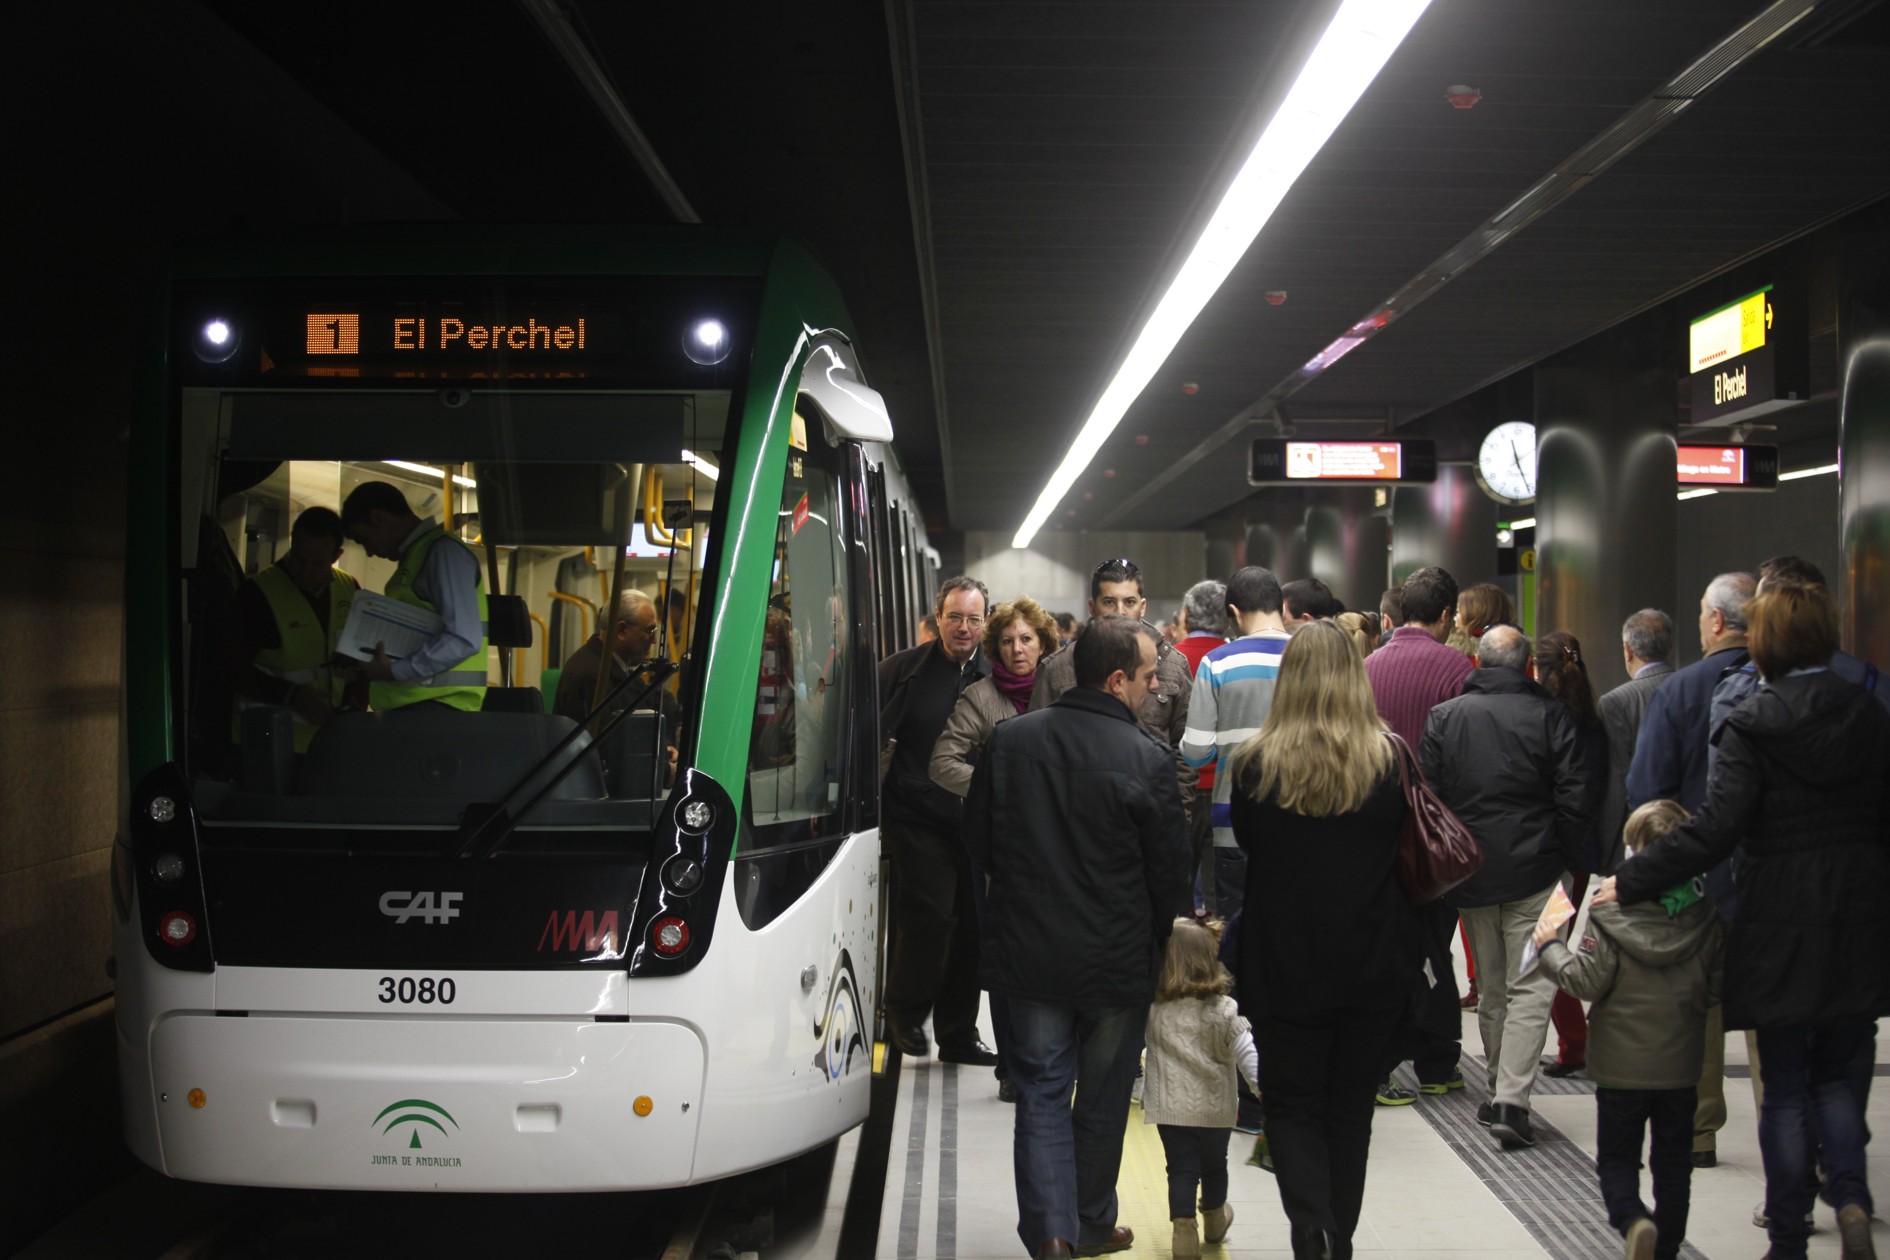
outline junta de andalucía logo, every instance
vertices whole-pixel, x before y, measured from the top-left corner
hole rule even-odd
[[[371,1123],[385,1135],[392,1135],[396,1128],[403,1125],[412,1125],[408,1147],[415,1150],[422,1149],[421,1133],[423,1126],[430,1126],[444,1136],[451,1136],[447,1124],[455,1131],[459,1128],[457,1122],[446,1109],[433,1102],[422,1099],[405,1099],[396,1102],[383,1109]]]

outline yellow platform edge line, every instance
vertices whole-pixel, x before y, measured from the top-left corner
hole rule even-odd
[[[1145,1122],[1142,1106],[1138,1101],[1130,1106],[1118,1182],[1118,1223],[1130,1227],[1135,1233],[1134,1256],[1170,1257],[1172,1244],[1171,1219],[1168,1214],[1168,1196],[1165,1152],[1156,1125]]]

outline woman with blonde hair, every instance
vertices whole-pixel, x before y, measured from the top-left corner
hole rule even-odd
[[[1058,628],[1052,616],[1028,596],[1020,596],[993,609],[986,621],[982,647],[992,666],[992,673],[969,686],[960,697],[933,749],[927,770],[938,786],[962,798],[968,794],[974,769],[984,745],[998,723],[1027,711],[1039,661],[1058,646]],[[995,1072],[1001,1101],[1016,1101],[1005,1058],[1009,1037],[1009,1008],[1003,996],[992,992],[989,997],[998,1056]],[[973,871],[973,903],[980,922],[985,914],[985,884],[981,873]]]
[[[1392,738],[1378,714],[1362,661],[1344,629],[1324,620],[1298,629],[1284,652],[1265,724],[1230,759],[1232,830],[1248,858],[1247,903],[1241,926],[1238,970],[1242,1009],[1255,1021],[1266,1129],[1296,1257],[1348,1257],[1361,1208],[1375,1099],[1402,1010],[1413,992],[1424,955],[1419,923],[1394,874],[1398,837],[1406,809]]]
[[[1378,613],[1357,611],[1347,611],[1337,615],[1333,620],[1347,635],[1362,660],[1370,655],[1381,643],[1382,619]]]

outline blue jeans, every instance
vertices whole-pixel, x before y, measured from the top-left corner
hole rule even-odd
[[[1020,1238],[1031,1255],[1052,1237],[1082,1246],[1108,1241],[1117,1223],[1116,1185],[1134,1078],[1144,1041],[1148,1005],[1121,1007],[1083,1007],[1037,1002],[1012,995],[1009,999],[1011,1034],[1007,1065],[1018,1096],[1014,1132],[1014,1163]],[[1081,1080],[1072,1105],[1072,1087]]]
[[[1766,1209],[1772,1256],[1777,1260],[1796,1260],[1806,1254],[1806,1215],[1812,1208],[1818,1184],[1816,1168],[1823,1167],[1832,1200],[1839,1208],[1855,1202],[1869,1211],[1873,1205],[1866,1178],[1864,1109],[1852,1083],[1852,1065],[1873,1028],[1870,1020],[1856,1019],[1821,1025],[1760,1029],[1756,1033],[1764,1095],[1758,1131],[1766,1179]]]

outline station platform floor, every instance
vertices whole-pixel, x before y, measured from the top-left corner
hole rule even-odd
[[[1474,1118],[1483,1098],[1481,1046],[1472,1011],[1463,1025],[1466,1090],[1375,1112],[1364,1212],[1354,1243],[1360,1257],[1492,1260],[1602,1260],[1623,1255],[1621,1239],[1608,1228],[1593,1169],[1595,1122],[1592,1082],[1539,1078],[1533,1104],[1539,1140],[1532,1150],[1504,1152]],[[1012,1163],[1013,1107],[998,1100],[990,1069],[905,1060],[900,1077],[874,1256],[886,1260],[1013,1260],[1027,1254],[1017,1236]],[[1757,1260],[1766,1252],[1766,1234],[1752,1223],[1764,1186],[1742,1034],[1727,1037],[1727,1124],[1719,1136],[1718,1167],[1694,1171],[1686,1260]],[[1156,1130],[1132,1104],[1119,1185],[1120,1223],[1133,1227],[1137,1242],[1127,1256],[1165,1258],[1171,1254],[1163,1152]],[[1236,1219],[1224,1243],[1202,1249],[1205,1257],[1290,1258],[1287,1226],[1272,1174],[1245,1163],[1253,1140],[1237,1133],[1230,1147],[1230,1196]],[[767,1260],[831,1260],[835,1255],[860,1130],[842,1139],[825,1216],[798,1237],[778,1239]],[[1840,1248],[1832,1210],[1820,1204],[1809,1254],[1816,1260],[1838,1260]],[[1873,1144],[1869,1179],[1880,1206],[1890,1200],[1890,1137]],[[1890,1088],[1873,1090],[1868,1119],[1873,1133],[1890,1136]],[[1878,1252],[1890,1258],[1890,1226],[1872,1223]]]

